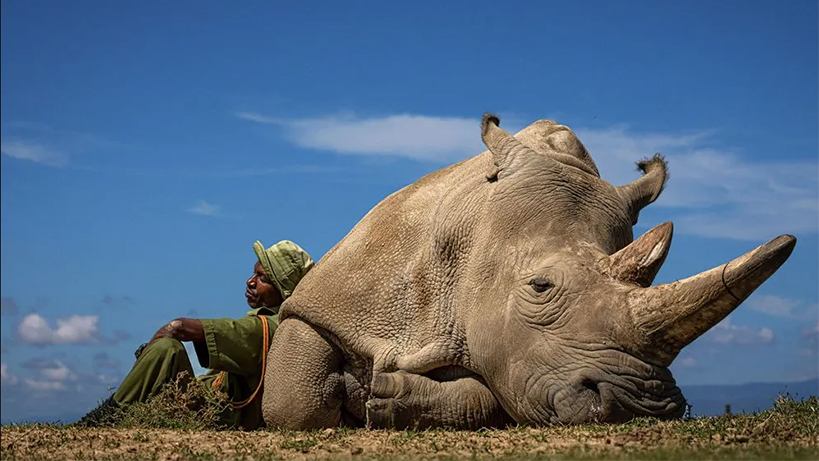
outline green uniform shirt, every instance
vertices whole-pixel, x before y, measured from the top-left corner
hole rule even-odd
[[[268,351],[262,351],[263,342],[260,315],[264,315],[268,319],[269,340],[271,340],[279,322],[278,313],[269,308],[264,307],[248,311],[247,316],[237,319],[201,319],[205,335],[205,342],[193,343],[200,365],[211,370],[198,378],[212,391],[212,383],[222,371],[229,373],[219,389],[234,402],[240,402],[250,397],[260,382],[262,371],[261,367],[263,356]],[[261,395],[259,394],[248,406],[237,410],[228,410],[219,418],[226,424],[247,429],[255,429],[263,425],[261,410]]]

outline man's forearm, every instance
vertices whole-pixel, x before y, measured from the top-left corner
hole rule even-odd
[[[160,338],[166,337],[182,341],[188,341],[201,342],[205,341],[204,327],[199,319],[179,318],[168,323],[158,330],[152,338],[151,342]]]

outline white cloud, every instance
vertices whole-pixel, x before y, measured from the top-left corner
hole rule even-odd
[[[200,215],[205,216],[211,216],[215,217],[220,216],[220,211],[218,206],[211,204],[204,200],[200,200],[196,205],[186,210],[188,213]]]
[[[76,373],[60,361],[52,359],[35,359],[23,365],[24,368],[37,370],[37,375],[23,380],[26,386],[36,391],[48,391],[67,390],[68,388],[66,384],[70,382],[78,382],[80,378]],[[75,388],[80,389],[75,384]]]
[[[35,380],[27,378],[24,381],[27,386],[32,389],[36,391],[44,391],[65,390],[66,388],[63,382],[57,381],[39,380]]]
[[[118,383],[123,379],[117,375],[98,374],[94,376],[100,383],[109,384],[116,384]]]
[[[676,207],[676,232],[708,237],[760,241],[785,233],[814,233],[819,231],[819,166],[815,160],[789,161],[754,161],[731,150],[714,148],[716,133],[708,131],[689,133],[634,133],[624,125],[601,129],[575,128],[576,132],[593,156],[604,179],[616,185],[627,184],[640,176],[635,170],[635,162],[656,152],[664,153],[669,162],[672,180],[654,207]],[[340,116],[289,120],[250,113],[237,113],[237,117],[258,123],[272,124],[281,128],[285,136],[298,146],[355,155],[400,156],[424,161],[453,162],[475,155],[485,150],[480,138],[478,118],[440,117],[401,114],[374,118]]]
[[[31,344],[39,345],[50,344],[64,344],[95,343],[99,341],[100,337],[98,326],[99,316],[95,315],[74,315],[65,319],[56,319],[57,328],[52,329],[45,318],[36,313],[31,313],[22,319],[17,328],[18,333],[22,341]]]
[[[774,333],[770,328],[766,327],[759,329],[732,324],[730,316],[719,323],[706,334],[707,338],[714,342],[728,344],[739,344],[743,345],[758,344],[764,344],[772,342],[774,338]]]
[[[7,156],[23,160],[27,160],[46,165],[56,167],[62,167],[68,165],[68,155],[61,151],[53,149],[41,144],[18,140],[0,143],[0,151]]]
[[[630,133],[624,126],[602,130],[577,129],[578,135],[592,154],[604,178],[614,184],[624,184],[637,178],[633,168],[634,158],[661,151],[668,159],[671,178],[666,189],[654,206],[673,207],[681,214],[675,227],[679,232],[703,236],[744,240],[765,240],[782,233],[815,233],[819,228],[819,164],[814,160],[764,162],[751,160],[729,150],[711,148],[707,145],[714,134],[707,132],[683,135],[650,133],[646,134]]]
[[[802,330],[801,343],[803,347],[801,351],[803,355],[814,356],[819,354],[819,321],[816,324]]]
[[[750,309],[768,314],[773,316],[789,318],[798,318],[800,316],[797,310],[801,303],[799,301],[788,299],[773,295],[755,295],[746,303]]]
[[[16,375],[11,373],[8,369],[7,363],[0,363],[0,383],[3,385],[11,385],[11,386],[19,384],[19,379]]]
[[[45,379],[51,381],[56,381],[77,380],[77,375],[61,362],[55,360],[51,365],[40,369],[40,375]]]
[[[480,137],[479,119],[452,117],[438,117],[404,114],[375,118],[362,118],[347,116],[289,120],[267,117],[250,113],[238,113],[238,117],[251,121],[276,125],[284,129],[285,136],[295,144],[301,147],[354,155],[396,156],[428,161],[455,161],[469,157],[485,150]]]

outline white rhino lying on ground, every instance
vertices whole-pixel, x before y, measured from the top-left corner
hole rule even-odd
[[[659,225],[633,242],[632,228],[641,209],[659,197],[668,176],[665,161],[659,156],[638,163],[645,176],[618,188],[601,179],[592,158],[570,129],[550,121],[537,121],[513,137],[498,127],[498,118],[486,114],[480,127],[488,152],[430,174],[379,203],[311,271],[281,308],[281,322],[269,352],[262,411],[268,426],[299,429],[365,424],[371,427],[447,427],[473,429],[514,423],[541,424],[626,421],[636,416],[680,417],[686,403],[668,368],[681,349],[729,314],[787,259],[795,245],[795,237],[785,234],[722,266],[670,284],[650,286],[668,252],[672,234],[671,222]]]

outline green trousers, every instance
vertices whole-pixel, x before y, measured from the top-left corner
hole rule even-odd
[[[159,393],[164,385],[175,380],[181,372],[186,372],[192,382],[194,374],[186,349],[180,341],[169,338],[159,338],[144,349],[131,370],[112,397],[118,404],[123,405],[146,401]],[[259,395],[247,408],[239,410],[226,409],[219,417],[219,423],[232,427],[241,427],[245,429],[256,429],[263,424]],[[248,386],[240,376],[229,374],[219,389],[233,401],[240,401],[247,392]],[[207,392],[213,392],[212,385],[219,373],[212,370],[206,374],[196,378],[197,382],[205,387]]]

